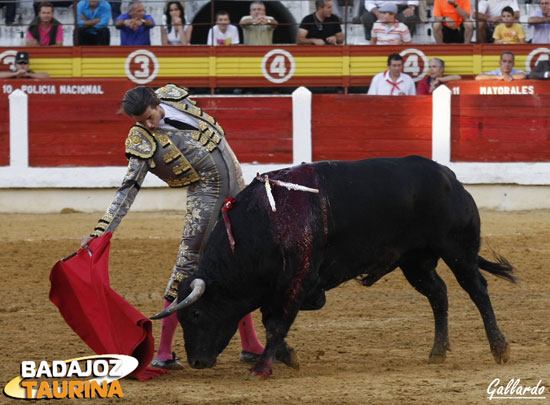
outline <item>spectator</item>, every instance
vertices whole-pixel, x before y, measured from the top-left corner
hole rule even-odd
[[[154,20],[151,15],[146,14],[144,5],[141,1],[135,0],[131,0],[128,6],[128,12],[117,17],[115,24],[115,27],[121,31],[121,45],[151,45],[150,38],[150,30],[155,24]]]
[[[508,44],[515,44],[526,43],[525,39],[526,35],[521,24],[514,22],[514,12],[512,8],[508,6],[503,8],[502,13],[502,23],[497,26],[494,32],[493,36],[495,43]]]
[[[378,10],[379,12],[379,21],[374,23],[371,35],[371,45],[398,45],[411,43],[411,36],[409,30],[406,25],[396,20],[396,16],[398,10],[395,4],[388,2],[389,3],[382,4]]]
[[[373,25],[377,20],[381,20],[381,14],[380,7],[386,4],[393,4],[397,6],[397,20],[405,24],[408,28],[411,36],[415,34],[416,30],[416,24],[420,23],[418,12],[419,0],[414,0],[364,0],[364,9],[365,9],[361,15],[361,22],[363,23],[365,32],[365,38],[370,41]]]
[[[82,0],[77,3],[78,31],[79,45],[110,45],[110,32],[108,27],[111,16],[111,11],[110,4],[104,0]]]
[[[514,69],[515,57],[512,51],[506,51],[501,54],[500,59],[500,68],[489,72],[480,74],[475,77],[475,80],[503,80],[507,82],[524,79],[526,78],[526,75],[522,70]]]
[[[122,0],[117,0],[109,2],[111,9],[111,14],[113,23],[117,21],[116,20],[121,13],[121,8]]]
[[[0,7],[4,7],[5,8],[4,13],[5,23],[7,26],[15,24],[16,8],[16,1],[14,0],[8,0],[4,1],[0,1]]]
[[[51,1],[52,7],[59,7],[66,8],[76,4],[76,0],[53,0]],[[40,0],[39,1],[35,1],[33,4],[34,14],[36,18],[39,14],[40,8],[40,4],[44,1]]]
[[[315,0],[316,12],[303,18],[299,27],[296,42],[299,45],[323,45],[327,44],[334,45],[343,43],[344,37],[341,27],[339,18],[332,14],[332,0]]]
[[[209,30],[207,40],[207,45],[217,46],[222,45],[232,45],[240,43],[238,30],[236,26],[230,24],[230,17],[228,12],[224,11],[219,11],[215,14],[216,20],[216,25]]]
[[[550,59],[541,60],[543,59],[541,58],[537,63],[534,70],[531,71],[528,76],[529,79],[549,79],[550,77]],[[549,51],[547,56],[549,56],[550,58],[550,51]]]
[[[244,45],[271,45],[273,42],[273,32],[278,24],[277,20],[270,16],[266,16],[265,4],[260,1],[253,1],[250,5],[250,15],[242,17],[239,24],[244,34]]]
[[[183,6],[179,1],[169,1],[166,6],[164,17],[164,25],[161,31],[162,45],[166,46],[167,45],[187,45],[189,42],[184,28],[185,28],[186,23]]]
[[[496,25],[502,22],[502,16],[501,14],[504,7],[512,7],[513,21],[519,21],[520,13],[517,0],[481,0],[478,5],[478,14],[474,11],[471,16],[477,21],[477,36],[478,42],[492,42],[493,33]]]
[[[438,44],[445,43],[470,43],[473,33],[473,22],[467,21],[470,17],[471,9],[470,0],[435,0],[433,12],[435,22],[433,26],[435,40]]]
[[[532,42],[534,44],[546,44],[550,43],[550,0],[541,0],[540,4],[540,8],[535,11],[528,19],[529,25],[534,27]]]
[[[29,56],[27,52],[20,51],[16,53],[14,64],[11,68],[10,72],[0,72],[0,79],[13,78],[24,78],[35,79],[48,78],[51,76],[46,72],[35,72],[28,67],[30,67],[29,60]]]
[[[42,2],[39,6],[38,16],[34,18],[30,24],[26,37],[26,46],[62,46],[63,42],[63,28],[60,22],[53,17],[53,7],[52,3],[46,2]]]
[[[445,63],[442,59],[436,58],[432,58],[429,63],[429,68],[430,74],[420,81],[417,85],[417,95],[427,95],[432,94],[433,91],[442,84],[452,81],[461,80],[461,76],[457,75],[450,75],[444,76]]]
[[[388,66],[388,70],[377,74],[372,80],[368,90],[368,95],[390,95],[394,96],[401,95],[416,95],[416,89],[413,79],[408,75],[402,72],[403,70],[403,57],[396,53],[389,55],[387,64]]]

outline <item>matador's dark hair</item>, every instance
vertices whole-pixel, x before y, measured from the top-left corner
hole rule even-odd
[[[142,115],[148,107],[155,108],[160,104],[160,100],[151,88],[143,86],[140,86],[127,91],[122,101],[122,108],[125,114],[131,117]]]

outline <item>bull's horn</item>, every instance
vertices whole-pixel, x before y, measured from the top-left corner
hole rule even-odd
[[[192,288],[192,292],[182,301],[178,304],[176,299],[166,308],[162,312],[155,315],[150,318],[155,320],[164,318],[169,315],[192,304],[198,300],[202,296],[205,291],[206,287],[204,280],[200,279],[196,279],[191,282],[190,287]]]

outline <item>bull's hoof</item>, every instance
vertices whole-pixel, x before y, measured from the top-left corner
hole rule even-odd
[[[279,349],[276,354],[276,359],[284,364],[297,370],[299,370],[300,366],[298,356],[296,352],[293,348],[287,346],[287,347],[283,349]]]
[[[492,353],[495,360],[497,364],[503,364],[508,362],[510,358],[511,354],[511,350],[509,345],[505,342],[502,346],[494,347],[491,348]]]
[[[432,364],[441,364],[445,362],[446,360],[446,355],[434,354],[430,354],[429,359],[429,363]]]
[[[450,345],[448,342],[442,345],[438,345],[433,347],[429,357],[429,363],[434,364],[441,364],[445,362],[446,360],[446,353],[452,349],[450,349]]]
[[[256,365],[248,370],[251,372],[249,379],[256,380],[260,379],[264,380],[268,378],[272,375],[272,367],[258,366],[258,364],[256,364]]]

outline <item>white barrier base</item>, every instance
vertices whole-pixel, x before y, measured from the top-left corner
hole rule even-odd
[[[60,213],[63,209],[84,212],[104,212],[113,198],[116,188],[103,188],[101,189],[0,189],[0,213]],[[479,208],[485,208],[506,211],[542,209],[550,209],[550,186],[487,185],[469,185],[465,188],[472,194]],[[132,207],[132,211],[154,211],[181,210],[185,207],[186,199],[185,190],[164,188],[143,188],[139,193]]]

